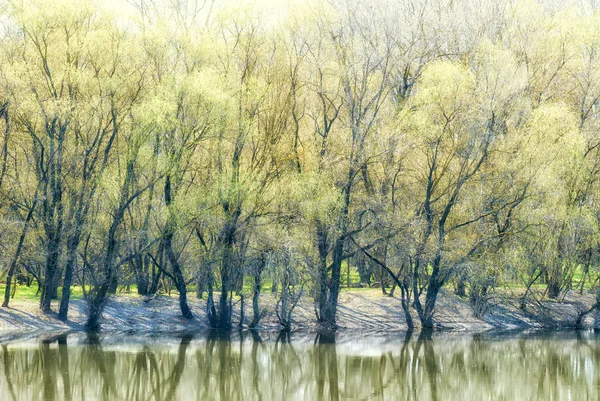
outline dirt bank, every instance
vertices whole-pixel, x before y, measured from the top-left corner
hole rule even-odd
[[[519,309],[516,297],[507,294],[495,297],[481,319],[475,316],[468,302],[448,292],[442,292],[438,300],[435,322],[440,329],[459,331],[478,332],[544,328],[574,328],[580,312],[589,309],[595,299],[591,296],[569,292],[562,302],[531,302],[524,311]],[[106,306],[102,326],[103,332],[168,332],[201,331],[209,328],[204,315],[205,300],[190,299],[190,306],[196,317],[190,321],[180,317],[177,298],[162,295],[150,300],[136,295],[123,294],[112,297]],[[345,290],[341,293],[338,314],[338,323],[342,331],[368,334],[403,331],[407,330],[399,299],[384,296],[376,289]],[[0,308],[0,341],[49,333],[84,330],[86,304],[83,300],[72,301],[68,322],[59,321],[54,313],[47,315],[40,312],[37,303],[33,301],[13,301],[10,308]],[[313,301],[305,297],[294,312],[294,328],[299,331],[311,332],[316,330]],[[261,307],[266,310],[266,315],[261,322],[260,329],[276,331],[279,327],[275,312],[275,299],[268,293],[261,297]],[[583,321],[585,327],[590,328],[597,326],[598,316],[589,314]],[[238,302],[234,309],[234,322],[239,322],[240,311]],[[246,307],[247,321],[251,316],[251,309]],[[53,309],[57,309],[58,305],[53,305]]]

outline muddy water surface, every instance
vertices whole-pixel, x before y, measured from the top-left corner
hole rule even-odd
[[[155,400],[220,400],[224,401],[279,400],[441,400],[597,400],[600,395],[600,335],[593,333],[546,333],[497,336],[456,334],[408,335],[401,334],[388,337],[337,337],[245,333],[232,334],[212,333],[200,335],[165,336],[89,336],[81,333],[2,344],[0,351],[0,400]]]

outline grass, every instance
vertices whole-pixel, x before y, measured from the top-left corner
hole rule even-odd
[[[571,282],[571,290],[576,291],[580,291],[581,283],[584,277],[583,267],[580,264],[573,272],[573,276]],[[521,281],[514,281],[506,280],[501,283],[500,287],[513,290],[525,290],[525,283]],[[597,275],[593,270],[588,275],[585,282],[584,287],[584,291],[592,290],[592,286]],[[531,285],[531,289],[540,290],[546,290],[546,284],[543,279],[543,277],[539,277],[535,283]]]
[[[30,286],[22,285],[17,285],[15,290],[14,295],[11,299],[18,300],[27,300],[29,301],[34,300],[39,301],[39,295],[36,295],[37,291],[37,285],[38,284],[34,283]],[[4,296],[6,285],[0,285],[0,295],[4,300]]]
[[[14,296],[10,298],[19,301],[36,301],[36,302],[40,300],[40,294],[38,294],[38,289],[37,282],[34,281],[31,286],[21,285],[17,285],[16,288],[14,286]],[[83,291],[81,286],[71,286],[71,299],[74,300],[83,299]],[[0,295],[3,300],[6,285],[0,285]],[[62,287],[58,287],[58,299],[62,298]]]

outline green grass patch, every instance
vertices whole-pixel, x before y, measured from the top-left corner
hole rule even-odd
[[[10,298],[19,301],[34,301],[39,302],[41,293],[42,292],[38,293],[38,284],[34,281],[30,286],[24,285],[20,285],[12,286],[14,296]],[[83,290],[81,286],[71,286],[71,299],[74,300],[82,299],[84,294]],[[5,291],[6,285],[0,285],[0,295],[3,299]],[[59,287],[57,293],[58,291],[58,299],[61,299],[62,295],[62,287]],[[89,287],[85,288],[89,291]]]
[[[11,286],[14,291],[14,297],[10,298],[16,300],[31,301],[39,301],[40,297],[39,295],[40,294],[36,295],[38,287],[35,281],[31,286],[21,285],[17,285],[16,288],[13,286]],[[4,300],[5,289],[6,291],[6,285],[0,285],[0,295]]]

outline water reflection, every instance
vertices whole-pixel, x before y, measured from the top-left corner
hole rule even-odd
[[[117,338],[79,335],[54,337],[35,343],[13,343],[1,346],[0,381],[0,398],[10,400],[133,400],[137,401],[196,400],[453,400],[475,399],[479,400],[526,399],[530,400],[597,399],[600,387],[600,346],[596,335],[521,336],[498,339],[480,336],[432,338],[429,332],[386,339],[341,340],[320,334],[312,340],[294,338],[284,332],[263,339],[257,332],[229,333],[213,332],[201,337],[188,335],[175,338]]]

